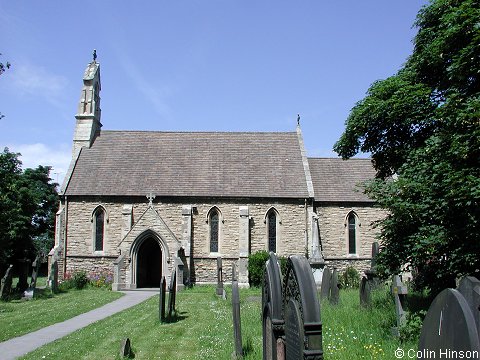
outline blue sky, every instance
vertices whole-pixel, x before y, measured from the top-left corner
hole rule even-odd
[[[0,77],[0,112],[6,116],[0,122],[0,146],[21,153],[24,166],[50,165],[54,167],[52,178],[61,181],[69,163],[76,111],[82,85],[82,76],[93,50],[97,49],[102,81],[101,103],[103,129],[119,130],[198,131],[295,131],[297,113],[301,114],[301,126],[308,156],[323,157],[336,156],[331,149],[343,132],[345,120],[354,104],[363,98],[371,82],[394,74],[403,64],[413,48],[412,40],[416,32],[412,26],[417,13],[427,0],[256,1],[199,0],[126,2],[122,1],[16,1],[0,0],[0,62],[9,61],[13,67]]]

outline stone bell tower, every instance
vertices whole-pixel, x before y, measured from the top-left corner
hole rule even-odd
[[[100,133],[102,125],[100,121],[101,116],[100,101],[101,82],[100,81],[100,65],[96,60],[97,57],[95,49],[93,55],[93,59],[88,65],[85,71],[83,78],[84,83],[81,94],[77,114],[75,115],[76,121],[76,125],[73,140],[73,157],[75,158],[82,147],[90,147],[93,143],[95,139]]]

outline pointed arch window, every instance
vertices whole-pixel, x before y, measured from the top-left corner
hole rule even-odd
[[[351,211],[348,216],[348,222],[347,220],[348,226],[348,253],[351,254],[356,254],[357,226],[357,222],[355,214]]]
[[[217,209],[216,208],[212,208],[210,212],[209,220],[210,228],[210,252],[218,252],[219,246],[218,247],[219,241],[219,213]]]
[[[97,208],[94,214],[94,251],[103,251],[104,249],[105,221],[105,212],[102,207],[98,207],[100,208]]]
[[[275,211],[274,212],[273,210],[268,213],[267,217],[268,239],[268,251],[276,252],[277,234],[277,217]]]

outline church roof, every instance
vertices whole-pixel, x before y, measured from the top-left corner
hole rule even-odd
[[[343,160],[339,158],[308,158],[309,165],[314,187],[315,201],[324,202],[374,202],[368,196],[363,193],[362,188],[358,184],[375,177],[375,172],[370,159],[355,159]]]
[[[120,195],[145,196],[151,192],[157,196],[243,197],[308,198],[309,196],[298,136],[295,132],[276,133],[208,132],[172,132],[108,131],[102,130],[90,148],[82,148],[65,190],[65,195]]]

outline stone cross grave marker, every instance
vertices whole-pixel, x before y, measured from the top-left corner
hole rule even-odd
[[[337,305],[339,302],[339,287],[338,276],[338,272],[336,268],[334,268],[331,278],[331,282],[330,289],[331,287],[329,300],[332,305]]]
[[[328,299],[330,296],[331,273],[331,272],[327,266],[323,270],[321,288],[321,299]]]
[[[361,280],[360,287],[360,305],[365,308],[367,308],[371,306],[371,285],[370,287],[371,282],[366,278],[368,277],[363,276]]]
[[[168,319],[172,319],[175,314],[175,308],[176,288],[176,271],[174,270],[172,275],[171,278],[169,289],[168,310]]]
[[[162,323],[166,321],[165,312],[166,289],[166,281],[165,276],[162,276],[161,282],[160,283],[159,302],[159,319]]]
[[[423,323],[419,343],[419,352],[429,355],[429,358],[460,358],[457,354],[465,354],[464,358],[480,358],[480,341],[479,334],[476,327],[474,316],[468,303],[464,296],[458,290],[452,289],[445,289],[437,295],[430,306]]]
[[[222,296],[223,299],[226,299],[226,295],[225,290],[223,284],[223,274],[222,259],[221,257],[217,257],[217,284],[216,293],[218,296]]]
[[[277,347],[283,348],[284,347],[282,338],[284,334],[283,301],[282,287],[281,272],[276,255],[272,252],[270,252],[268,261],[266,262],[262,287],[262,322],[263,344],[263,360],[277,360]]]
[[[407,287],[403,284],[399,275],[394,275],[392,279],[391,292],[394,297],[397,325],[396,327],[392,328],[392,332],[394,336],[399,336],[399,329],[406,324],[406,314],[404,309],[405,299],[408,292]]]
[[[322,326],[320,314],[320,305],[318,300],[316,286],[308,260],[304,256],[289,256],[287,263],[287,268],[284,282],[283,301],[285,327],[285,360],[292,360],[304,359],[308,360],[318,360],[323,359],[322,336]]]
[[[8,268],[7,269],[5,274],[1,280],[0,295],[0,299],[5,300],[7,300],[11,292],[12,282],[12,278],[13,274],[12,271],[13,265],[10,264]]]
[[[467,302],[469,306],[475,321],[477,330],[480,336],[480,280],[474,277],[468,276],[463,278],[462,278],[457,288],[457,289],[463,296]]]
[[[25,291],[23,295],[24,295],[25,298],[30,299],[34,297],[36,285],[37,277],[39,269],[41,262],[41,258],[38,254],[32,264],[32,271],[31,282],[29,286]]]
[[[240,359],[243,357],[242,342],[241,327],[240,306],[240,302],[238,285],[238,281],[236,279],[232,281],[232,312],[233,318],[234,340],[234,347],[235,345],[234,353],[232,357],[235,359]],[[233,264],[233,270],[235,270],[235,266]]]

